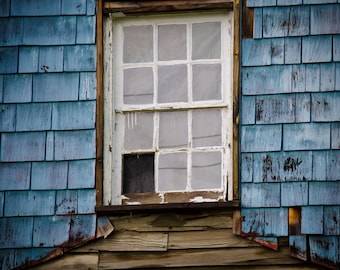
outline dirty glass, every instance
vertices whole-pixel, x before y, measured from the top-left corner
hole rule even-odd
[[[137,68],[125,69],[123,76],[124,76],[123,83],[123,98],[125,104],[148,104],[153,103],[153,71],[151,67],[145,67],[141,68]]]
[[[193,152],[192,155],[192,185],[191,183],[193,189],[206,189],[221,188],[221,152]]]
[[[158,27],[158,60],[164,61],[173,60],[183,60],[187,58],[187,32],[186,25],[180,25],[174,24],[172,25],[162,25]]]
[[[125,150],[148,149],[153,148],[153,127],[154,123],[153,118],[153,113],[125,113],[125,135],[124,146]]]
[[[124,63],[132,63],[153,62],[153,29],[152,25],[142,25],[140,26],[127,26],[123,27],[124,38],[123,49],[123,59]]]
[[[158,191],[166,191],[185,190],[186,186],[187,178],[187,154],[182,152],[178,153],[174,153],[164,154],[159,155],[159,160]]]
[[[192,135],[193,147],[197,147],[216,146],[221,145],[221,131],[222,125],[221,112],[220,110],[216,110],[210,109],[212,110],[199,110],[193,111],[192,116]]]
[[[161,112],[159,122],[159,148],[169,148],[188,147],[188,115],[186,111],[175,111],[173,112]]]
[[[194,23],[192,26],[192,59],[196,60],[197,59],[219,59],[221,55],[221,22],[205,22],[203,23]]]
[[[212,100],[221,100],[221,64],[199,64],[193,66],[193,87],[192,92],[193,90],[193,101]]]
[[[187,65],[173,65],[171,66],[160,66],[158,69],[158,100],[160,103],[177,102],[185,102],[188,100],[188,96],[187,69]]]

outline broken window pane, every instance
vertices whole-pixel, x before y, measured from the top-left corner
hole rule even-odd
[[[169,60],[183,60],[187,58],[187,38],[186,40],[187,34],[186,25],[179,25],[173,24],[175,25],[162,25],[158,27],[158,59],[162,61]]]
[[[153,118],[154,114],[152,113],[126,113],[125,116],[125,137],[124,146],[125,150],[151,149],[153,146],[153,128],[154,122]]]
[[[187,65],[175,65],[171,66],[160,66],[158,69],[158,100],[160,103],[175,102],[186,102],[188,99],[187,69]]]
[[[193,101],[212,100],[221,100],[221,64],[201,64],[199,65],[193,65]]]
[[[221,145],[221,131],[222,125],[221,110],[197,110],[192,112],[192,127],[193,147],[216,146]]]
[[[124,104],[148,104],[153,103],[153,71],[151,67],[146,67],[142,68],[133,68],[124,70],[123,91]]]
[[[181,153],[177,153],[163,154],[159,155],[159,160],[158,191],[168,191],[185,190],[187,181],[187,154],[182,152]]]
[[[140,26],[127,26],[123,27],[124,38],[123,53],[123,59],[124,63],[132,63],[149,62],[153,62],[153,29],[152,25],[144,25]]]
[[[154,154],[131,154],[123,156],[123,194],[130,193],[142,193],[153,192],[155,191],[154,184]]]
[[[160,112],[159,129],[159,148],[171,148],[188,147],[188,117],[186,111],[174,111],[172,112]]]
[[[221,55],[221,22],[206,22],[204,23],[194,23],[192,26],[192,59],[219,59]]]
[[[212,189],[221,187],[221,152],[192,152],[192,188],[197,190],[198,189]]]

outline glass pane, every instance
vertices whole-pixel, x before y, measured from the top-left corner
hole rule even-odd
[[[151,149],[153,146],[153,128],[154,122],[153,117],[154,113],[126,113],[125,116],[125,129],[124,146],[125,150]]]
[[[153,103],[153,72],[152,68],[148,67],[139,68],[125,69],[124,71],[123,92],[124,104],[144,104]]]
[[[188,143],[188,116],[186,111],[175,111],[171,112],[160,112],[159,137],[159,148],[170,148],[187,147]]]
[[[205,23],[194,23],[192,26],[192,59],[219,59],[221,55],[221,22],[207,22]]]
[[[192,152],[192,189],[215,189],[221,187],[221,152]]]
[[[221,129],[222,125],[221,112],[220,110],[198,110],[192,112],[192,129],[193,145],[194,147],[215,146],[221,146]]]
[[[163,61],[166,60],[182,60],[186,59],[187,52],[187,48],[186,46],[187,42],[186,37],[187,39],[186,25],[162,25],[158,27],[158,59]]]
[[[212,100],[221,100],[221,64],[202,64],[200,65],[193,65],[193,101]]]
[[[187,181],[187,154],[182,152],[183,153],[179,153],[163,154],[159,155],[159,165],[158,186],[159,184],[158,191],[168,191],[185,190]]]
[[[146,25],[142,26],[127,26],[123,27],[123,31],[124,35],[123,59],[124,63],[132,63],[149,62],[153,62],[153,27],[150,25]]]
[[[160,66],[158,70],[158,100],[160,103],[175,102],[185,102],[188,100],[187,87],[187,65],[175,65],[173,66]]]
[[[129,155],[123,155],[123,194],[130,193],[140,193],[153,192],[155,191],[154,184],[154,154],[133,154]]]

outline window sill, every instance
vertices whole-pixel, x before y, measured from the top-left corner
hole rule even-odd
[[[150,213],[169,212],[173,211],[182,212],[195,212],[207,210],[236,210],[240,208],[240,203],[237,199],[233,201],[223,202],[214,202],[192,203],[175,203],[153,204],[131,205],[118,205],[100,206],[96,206],[95,210],[98,215],[116,215],[127,214]]]

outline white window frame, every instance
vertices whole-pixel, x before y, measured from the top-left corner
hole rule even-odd
[[[187,110],[211,108],[223,109],[222,122],[222,144],[220,149],[222,153],[221,189],[211,191],[221,191],[222,197],[218,200],[229,201],[233,200],[233,116],[233,47],[234,43],[233,32],[233,11],[229,11],[184,13],[179,15],[149,15],[134,17],[118,18],[113,15],[104,20],[104,140],[104,171],[103,194],[103,205],[121,205],[123,200],[121,179],[122,171],[121,158],[114,158],[121,155],[120,150],[122,148],[124,128],[117,128],[121,123],[119,115],[123,113],[133,115],[137,112],[144,111],[156,112],[154,118],[156,124],[159,112],[171,110]],[[188,103],[155,103],[158,95],[154,94],[154,105],[124,105],[122,100],[123,96],[122,91],[122,70],[115,68],[121,66],[122,52],[122,42],[118,42],[118,47],[116,41],[123,40],[122,26],[127,24],[142,25],[146,23],[150,25],[151,19],[155,28],[156,24],[173,24],[186,22],[190,19],[190,23],[207,21],[206,20],[222,20],[221,37],[222,88],[222,99],[213,101],[193,101],[189,91]],[[193,60],[177,61],[177,63],[185,63],[190,65],[194,63],[216,63],[216,60]],[[178,152],[183,150],[163,149],[165,150],[154,149],[155,155],[165,152]],[[156,192],[159,196],[164,198],[164,194],[157,191],[157,170],[155,170]],[[214,201],[206,198],[196,198],[191,202]],[[155,61],[149,66],[154,67],[163,64]],[[193,192],[189,184],[184,192]],[[148,152],[151,150],[140,150],[139,153]],[[195,151],[204,151],[208,149],[195,149]],[[154,45],[158,39],[155,34]],[[191,74],[189,72],[189,85]],[[154,160],[157,164],[158,157]],[[189,138],[191,136],[189,127]],[[127,64],[135,66],[137,64]],[[139,202],[130,202],[134,204]]]

